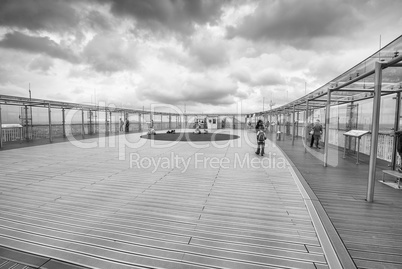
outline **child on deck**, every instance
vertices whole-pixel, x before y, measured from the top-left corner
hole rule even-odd
[[[265,145],[266,135],[264,131],[264,126],[260,126],[260,127],[257,133],[257,151],[255,152],[258,156],[260,153],[261,152],[261,156],[264,156],[264,151]],[[261,148],[261,151],[260,150]]]

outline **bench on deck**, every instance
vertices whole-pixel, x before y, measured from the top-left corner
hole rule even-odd
[[[394,182],[399,183],[397,185],[400,190],[401,186],[400,188],[400,182],[402,177],[402,173],[398,172],[399,171],[389,170],[382,170],[382,182],[385,182],[384,178],[384,174],[387,174],[396,178],[397,180]]]

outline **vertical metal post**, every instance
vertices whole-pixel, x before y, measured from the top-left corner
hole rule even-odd
[[[346,158],[346,153],[347,139],[349,137],[345,136],[344,141],[344,147],[343,158]]]
[[[63,138],[67,137],[66,136],[65,121],[65,110],[66,109],[62,108],[62,126]]]
[[[235,116],[232,116],[232,123],[233,127],[232,125],[233,129],[235,129]]]
[[[352,101],[350,105],[349,122],[349,129],[348,131],[353,129],[352,123],[353,121],[353,116],[354,118],[353,114],[354,102]],[[351,148],[352,142],[352,137],[350,136],[348,136],[348,149],[350,152]],[[346,137],[345,138],[346,140]],[[345,144],[346,146],[346,143]]]
[[[331,95],[331,91],[332,90],[328,89],[327,96],[326,112],[325,119],[325,128],[324,147],[324,167],[327,167],[328,160],[329,142],[329,133],[330,117],[330,113]]]
[[[93,134],[92,125],[92,110],[89,110],[89,134],[91,135]]]
[[[270,115],[270,129],[268,129],[272,132],[273,132],[273,128],[272,125],[273,127],[272,123],[273,119],[273,115],[271,113]]]
[[[112,111],[109,111],[109,132],[112,133]]]
[[[375,65],[374,89],[373,110],[372,119],[371,142],[370,155],[368,184],[366,201],[373,202],[374,194],[374,189],[376,172],[377,152],[378,141],[379,123],[380,115],[381,95],[382,73],[382,65],[380,62],[376,62]]]
[[[278,132],[281,125],[281,123],[279,121],[279,116],[278,111],[276,115],[275,114],[276,118],[276,125],[275,130],[274,131],[276,136],[276,132]]]
[[[163,128],[163,115],[161,112],[161,119],[160,130],[164,129]]]
[[[139,120],[138,118],[139,124],[139,132],[143,131],[142,130],[142,126],[141,115],[142,117],[141,113],[138,114]]]
[[[81,132],[82,138],[84,139],[85,130],[84,127],[84,109],[82,109],[82,117]]]
[[[51,143],[53,142],[52,135],[52,131],[51,116],[51,106],[49,102],[48,105],[48,112],[49,128],[49,142]]]
[[[299,110],[297,113],[297,118],[296,125],[297,123],[296,130],[296,136],[300,135],[299,134]]]
[[[309,105],[309,101],[307,98],[306,103],[305,120],[305,141],[304,139],[305,143],[305,153],[307,150],[307,138],[309,134],[308,125],[308,117]]]
[[[171,126],[172,120],[171,119],[172,115],[170,114],[169,113],[169,118],[168,129],[172,129]]]
[[[26,132],[25,137],[28,142],[29,139],[29,132],[28,117],[28,108],[29,107],[25,106],[25,128]]]
[[[99,133],[97,134],[100,135],[100,107],[98,106],[96,111],[95,114],[95,118],[96,126],[95,133]]]
[[[96,134],[97,128],[97,110],[92,111],[94,112],[93,117],[94,115],[93,128],[93,134]]]
[[[105,110],[105,135],[108,135],[109,134],[108,127],[108,112],[109,111]]]
[[[281,139],[284,140],[285,140],[286,131],[285,126],[286,128],[285,123],[285,113],[287,112],[283,111],[282,112],[280,116],[281,121],[281,125],[280,130],[282,132],[281,135]]]
[[[356,164],[359,164],[359,158],[360,144],[360,137],[356,138],[354,139],[356,139],[358,144],[357,145],[357,159]]]
[[[130,131],[130,127],[129,116],[129,112],[125,112],[125,116],[126,114],[125,118],[128,122],[129,123],[128,127],[124,126],[124,128],[125,132],[129,133]]]
[[[3,137],[2,122],[2,117],[1,108],[1,104],[0,106],[0,150],[3,146]]]
[[[284,110],[283,119],[283,131],[285,135],[284,134],[284,138],[285,138],[287,134],[287,130],[288,116],[288,110]]]
[[[401,93],[399,91],[396,95],[396,104],[394,122],[394,132],[398,131],[399,129],[400,110]],[[397,138],[398,137],[394,136],[393,143],[393,147],[391,164],[392,170],[395,170],[396,166],[397,154],[396,146],[397,148]]]
[[[283,140],[285,140],[287,133],[287,118],[288,114],[287,116],[288,111],[286,110],[284,110],[282,115],[283,121],[283,125],[282,127],[284,136],[283,134]]]
[[[293,105],[293,110],[292,123],[293,127],[292,132],[292,145],[294,145],[295,135],[295,127],[296,123],[295,118],[295,105]]]

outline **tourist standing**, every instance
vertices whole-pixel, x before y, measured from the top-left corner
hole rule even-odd
[[[255,152],[258,156],[261,152],[261,156],[264,156],[265,142],[266,138],[267,139],[266,135],[264,131],[264,126],[262,125],[260,125],[259,130],[257,132],[257,151]]]
[[[124,131],[124,120],[123,122],[122,118],[120,118],[120,131]]]
[[[125,132],[128,133],[129,131],[129,127],[130,123],[128,118],[126,118],[125,125]]]
[[[315,142],[316,148],[320,149],[319,145],[319,141],[322,134],[322,130],[323,130],[322,126],[319,120],[317,119],[313,127],[312,128],[312,136],[311,140],[310,147],[312,147],[314,142]]]
[[[270,131],[269,126],[270,128],[270,123],[268,119],[265,126],[266,127],[266,131]]]

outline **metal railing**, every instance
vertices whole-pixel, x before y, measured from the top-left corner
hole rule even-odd
[[[357,149],[357,141],[353,138],[346,138],[343,134],[349,130],[330,128],[328,141],[330,145],[343,149],[345,144],[345,139],[347,139],[346,144],[346,148],[350,153],[355,154]],[[377,158],[390,162],[392,161],[392,154],[393,150],[394,136],[390,133],[380,132],[378,135],[378,139]],[[371,138],[371,134],[367,134],[362,137],[360,141],[360,153],[368,155],[370,154]],[[271,131],[275,131],[279,130],[289,136],[293,134],[293,128],[288,124],[271,127]],[[304,125],[302,126],[299,125],[295,129],[295,133],[297,137],[305,138],[306,132]],[[325,137],[325,132],[322,133],[321,141],[324,141]],[[400,165],[401,161],[398,155],[397,159],[397,163]]]

